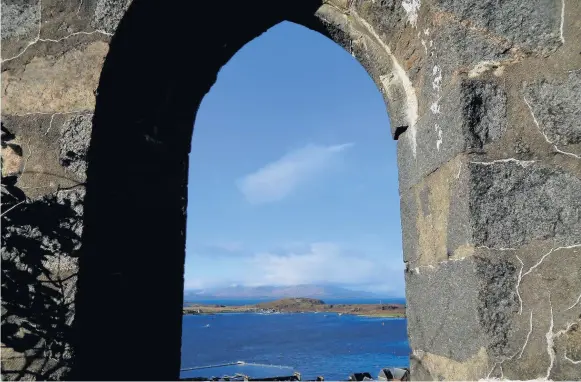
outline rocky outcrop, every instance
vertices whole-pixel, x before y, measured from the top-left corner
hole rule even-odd
[[[2,371],[4,379],[115,378],[171,380],[177,378],[180,358],[187,161],[195,111],[214,81],[219,70],[240,47],[284,19],[299,23],[330,37],[355,57],[366,69],[385,98],[393,135],[397,140],[409,335],[412,379],[580,379],[581,205],[580,75],[581,6],[572,0],[386,0],[224,3],[218,2],[157,2],[40,0],[31,2],[2,0],[2,273]],[[148,305],[151,295],[161,296],[155,310],[135,321],[132,313]],[[142,372],[126,367],[133,364],[151,365]],[[150,348],[165,349],[161,356]]]
[[[325,304],[323,300],[308,298],[286,298],[252,305],[233,306],[219,305],[192,304],[183,308],[183,314],[208,314],[231,313],[264,313],[268,314],[279,313],[333,313],[374,317],[405,317],[405,306],[401,304]]]

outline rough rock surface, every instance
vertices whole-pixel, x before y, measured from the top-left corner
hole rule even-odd
[[[93,19],[90,24],[97,29],[103,30],[109,33],[114,33],[118,25],[130,4],[132,0],[122,0],[118,1],[114,0],[97,0]]]
[[[526,96],[536,120],[538,127],[543,133],[549,141],[557,145],[564,145],[577,144],[581,143],[581,125],[579,122],[581,119],[581,100],[578,95],[581,93],[581,70],[576,71],[571,71],[568,76],[558,81],[541,79],[532,84],[526,86]]]
[[[33,3],[7,2],[2,4],[2,13],[1,17],[2,25],[2,34],[4,38],[21,38],[32,37],[37,34],[40,17],[40,8]]]
[[[412,380],[476,380],[485,378],[581,380],[581,54],[581,4],[571,0],[343,0],[287,2],[182,2],[139,2],[103,0],[2,0],[2,379],[176,379],[179,373],[188,157],[195,111],[215,80],[219,69],[245,44],[282,20],[290,20],[330,37],[363,65],[386,101],[393,137],[398,140],[398,163]],[[155,309],[136,322],[133,313],[150,303],[150,295],[162,296]],[[127,365],[148,364],[142,371]]]
[[[434,6],[450,13],[460,20],[464,20],[483,30],[529,49],[538,49],[542,51],[552,50],[559,45],[559,18],[560,14],[557,3],[551,0],[532,0],[528,1],[510,0],[500,3],[493,0],[487,0],[476,3],[463,0],[436,0]]]
[[[70,371],[73,354],[70,338],[70,327],[74,318],[75,298],[78,263],[77,258],[81,243],[84,190],[81,186],[58,191],[33,200],[27,197],[24,191],[16,185],[17,175],[2,178],[2,325],[2,369],[3,379],[47,379],[58,380],[66,377]],[[11,143],[6,143],[3,138],[3,146]]]
[[[86,173],[87,157],[87,153],[89,145],[92,122],[92,114],[82,114],[68,117],[61,127],[59,143],[60,151],[60,162],[63,167],[72,172],[80,179],[84,179]]]
[[[473,220],[474,243],[478,245],[496,248],[515,248],[535,240],[552,240],[556,246],[574,245],[580,241],[581,221],[581,180],[571,174],[532,162],[501,162],[499,163],[470,163],[471,174],[474,179],[478,179],[471,191],[470,202]]]

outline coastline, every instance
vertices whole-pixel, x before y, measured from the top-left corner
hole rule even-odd
[[[332,313],[342,315],[351,315],[364,317],[387,318],[406,318],[405,305],[401,304],[327,304],[321,300],[306,298],[287,298],[283,299],[251,305],[244,305],[238,306],[234,305],[202,304],[193,304],[183,307],[183,315],[210,315],[228,313],[252,313],[267,314],[290,313]]]

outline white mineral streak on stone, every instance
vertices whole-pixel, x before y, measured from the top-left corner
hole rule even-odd
[[[374,37],[376,41],[383,49],[392,60],[393,68],[393,73],[400,82],[406,96],[406,113],[409,125],[408,128],[409,133],[408,135],[412,148],[413,156],[416,157],[417,144],[416,139],[416,122],[418,118],[418,103],[415,90],[407,74],[403,68],[399,63],[389,47],[380,37],[370,24],[353,10],[349,12],[367,31],[370,35]]]
[[[432,74],[434,78],[432,82],[432,87],[435,91],[436,100],[431,104],[430,109],[433,114],[440,114],[440,108],[438,103],[440,99],[438,96],[440,92],[442,79],[442,74],[440,66],[435,65],[432,70]],[[438,152],[440,149],[440,147],[443,141],[443,134],[442,130],[438,124],[436,123],[434,127],[438,136],[436,141],[436,145]]]
[[[554,346],[554,339],[568,332],[572,327],[576,323],[568,323],[566,328],[559,331],[555,333],[553,331],[554,323],[553,310],[550,296],[549,292],[549,301],[550,311],[551,317],[549,330],[546,334],[547,344],[547,351],[550,358],[550,362],[546,375],[546,380],[548,380],[551,372],[554,365],[556,354]],[[563,358],[575,364],[581,363],[581,361],[576,361],[569,359],[565,354]]]
[[[565,360],[571,363],[576,364],[581,364],[581,359],[579,360],[573,360],[571,359],[565,354],[563,357]]]
[[[438,152],[440,150],[440,146],[442,143],[442,131],[438,124],[435,124],[435,129],[438,135],[438,138],[436,144]]]
[[[553,310],[550,293],[548,298],[550,309],[550,322],[549,329],[545,336],[547,343],[547,352],[549,356],[550,362],[549,366],[548,366],[545,378],[548,380],[551,372],[554,365],[555,357],[554,341],[555,333],[553,333],[554,321]]]
[[[522,356],[524,352],[526,346],[532,333],[533,329],[533,311],[531,308],[529,323],[529,330],[526,337],[525,342],[522,348],[518,357],[519,360]]]
[[[481,165],[494,165],[500,163],[504,163],[513,162],[523,167],[526,167],[536,162],[535,160],[520,160],[513,158],[505,158],[507,159],[492,160],[494,161],[485,162],[473,161],[469,162],[469,163]]]
[[[547,253],[542,256],[541,259],[526,272],[522,275],[523,277],[529,274],[536,268],[541,265],[541,264],[545,259],[547,257],[553,253],[555,251],[563,249],[570,249],[577,248],[581,247],[581,244],[573,244],[575,245],[552,248],[548,253]]]
[[[420,359],[424,357],[424,351],[420,350],[413,350],[412,353],[414,356]]]
[[[442,78],[441,69],[436,65],[435,65],[432,70],[432,74],[434,77],[432,84],[433,89],[439,92],[441,87]]]
[[[515,251],[519,249],[514,248],[506,248],[502,247],[498,248],[490,247],[482,245],[475,248],[478,249],[486,249],[490,250],[507,251]],[[478,162],[481,163],[486,163],[484,162]],[[474,163],[476,162],[472,162],[470,163]]]
[[[496,61],[482,61],[478,63],[469,71],[468,76],[470,78],[474,78],[479,76],[487,71],[492,68],[500,66],[500,62]]]
[[[556,338],[568,332],[576,323],[574,323],[568,322],[566,328],[559,331],[555,333],[554,334],[554,338]]]
[[[440,112],[439,100],[436,100],[431,104],[430,109],[431,110],[433,114],[439,114]]]
[[[573,363],[574,364],[581,364],[581,359],[579,360],[573,360],[571,359],[566,355],[565,354],[563,358],[569,362]]]
[[[525,103],[529,109],[530,113],[537,128],[543,136],[547,142],[553,146],[554,150],[562,154],[574,157],[581,160],[581,156],[576,154],[564,151],[559,149],[556,144],[553,143],[547,136],[544,132],[539,123],[533,111],[532,107],[526,97],[523,97]]]
[[[520,294],[519,289],[522,278],[522,273],[524,268],[524,264],[522,260],[520,259],[518,255],[516,255],[516,257],[521,264],[521,267],[519,273],[518,280],[517,278],[516,292],[519,299],[519,316],[522,312],[523,302]],[[531,312],[531,321],[532,319],[532,310]]]
[[[565,0],[562,0],[561,14],[560,33],[560,38],[563,44],[565,43],[564,34],[564,28],[565,10]]]
[[[571,309],[581,302],[581,294],[580,294],[577,299],[573,304],[574,305],[572,305],[566,309],[564,310],[567,311]]]
[[[460,163],[458,170],[458,172],[456,176],[456,179],[459,179],[461,172],[462,167],[462,163]]]
[[[481,379],[480,381],[496,381],[500,380],[501,379],[496,378],[491,378],[490,376],[495,369],[499,366],[500,366],[501,374],[501,378],[502,380],[503,374],[503,373],[501,365],[503,361],[501,362],[496,362],[493,366],[489,373],[487,375],[485,379]]]
[[[2,217],[6,215],[9,212],[19,206],[26,202],[28,200],[24,199],[26,200],[23,200],[9,208],[1,212],[0,217]]]
[[[441,261],[435,264],[424,265],[420,265],[420,266],[415,268],[416,273],[419,274],[421,269],[436,269],[440,266],[445,265],[449,263],[460,261],[462,261],[466,259],[466,255],[465,257],[458,258],[454,258],[447,260]]]
[[[76,110],[67,112],[48,113],[44,112],[38,113],[30,113],[16,114],[14,115],[20,116],[41,115],[50,115],[51,117],[49,123],[49,125],[45,133],[46,136],[49,133],[52,128],[53,123],[54,119],[55,116],[60,115],[76,114],[78,113],[83,116],[91,116],[94,114],[91,112],[87,112],[87,110]]]
[[[427,44],[426,46],[426,41],[422,39],[421,38],[421,43],[424,48],[426,54],[428,53]]]
[[[513,355],[509,357],[505,357],[500,361],[495,363],[490,371],[484,379],[479,379],[479,381],[500,381],[498,380],[508,381],[504,376],[502,366],[504,362],[512,360],[518,355],[520,356],[517,359],[521,358],[527,345],[529,340],[532,333],[533,326],[532,325],[533,311],[531,308],[529,323],[529,329],[524,343],[520,350],[521,351],[517,350]],[[493,372],[499,366],[501,374],[500,378],[492,378],[490,377]],[[534,381],[543,380],[541,381],[547,380],[543,378],[539,378]]]
[[[440,148],[440,144],[441,145],[443,141],[442,136],[442,131],[443,130],[439,129],[439,125],[436,124],[436,128],[438,129],[438,138],[436,142],[437,149],[439,152]]]
[[[96,30],[89,32],[81,31],[72,33],[63,37],[56,39],[40,38],[42,22],[41,14],[42,16],[42,3],[43,2],[39,1],[39,24],[37,36],[24,47],[24,49],[14,56],[9,58],[3,59],[0,62],[2,63],[10,61],[15,59],[21,56],[32,46],[39,42],[52,42],[57,43],[67,39],[74,36],[81,35],[86,35],[101,34],[111,36],[114,34],[101,30]]]
[[[505,66],[500,66],[494,70],[493,73],[496,77],[499,77],[503,75]]]
[[[418,12],[420,8],[421,4],[420,0],[403,0],[402,2],[402,6],[404,9],[407,15],[408,20],[413,27],[416,27],[418,15]]]
[[[516,359],[520,359],[529,340],[532,332],[532,321],[533,311],[531,310],[529,325],[529,330],[526,339],[520,352],[517,351],[513,356],[507,358],[500,362],[495,363],[485,379],[479,379],[479,381],[497,381],[501,380],[506,381],[513,381],[504,378],[502,369],[502,365],[505,361],[512,360],[519,353],[519,357]],[[551,360],[546,377],[529,380],[526,381],[545,381],[550,380],[549,377],[551,371],[554,364],[555,354],[554,347],[554,338],[555,338],[567,332],[573,324],[569,324],[567,328],[556,333],[552,333],[554,322],[552,311],[552,305],[550,302],[551,320],[549,330],[546,335],[547,343],[547,351]],[[500,366],[501,374],[501,378],[490,378],[490,376],[497,366]],[[566,355],[563,358],[575,364],[581,363],[581,361],[576,361],[568,359]]]

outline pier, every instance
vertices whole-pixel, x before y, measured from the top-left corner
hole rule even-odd
[[[180,370],[181,374],[180,380],[185,381],[301,381],[301,373],[295,370],[293,367],[276,365],[253,363],[249,363],[242,361],[228,363],[184,368]],[[367,372],[360,372],[352,373],[346,377],[345,381],[409,381],[409,368],[404,367],[381,368],[376,378],[373,378],[371,374]],[[324,381],[324,376],[317,376],[315,381]]]

